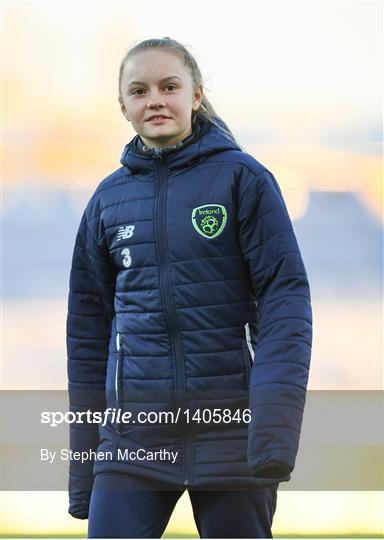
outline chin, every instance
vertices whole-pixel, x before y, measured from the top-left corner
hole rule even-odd
[[[147,139],[151,144],[155,146],[159,146],[159,142],[161,144],[167,144],[170,139],[174,140],[178,137],[178,133],[165,133],[163,134],[156,134],[156,136],[152,135],[154,134],[148,135],[143,135],[143,137]],[[173,144],[177,144],[175,143],[170,143]]]

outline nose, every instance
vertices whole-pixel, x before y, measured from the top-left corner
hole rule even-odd
[[[164,107],[165,105],[164,100],[163,100],[158,96],[154,95],[152,98],[151,96],[147,104],[147,107],[150,109],[161,107]]]
[[[164,103],[159,100],[153,100],[149,102],[148,101],[147,107],[150,109],[154,109],[164,107]]]

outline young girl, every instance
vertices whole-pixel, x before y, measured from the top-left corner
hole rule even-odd
[[[103,413],[103,422],[81,421],[71,425],[70,450],[89,453],[90,460],[71,460],[69,481],[70,515],[82,519],[89,517],[89,537],[161,538],[178,499],[187,488],[200,537],[245,538],[270,537],[279,483],[290,479],[298,448],[307,385],[312,336],[310,293],[306,273],[283,197],[273,174],[240,147],[224,122],[218,117],[204,94],[201,73],[192,55],[177,41],[167,38],[146,40],[131,48],[120,65],[119,100],[122,112],[137,134],[126,146],[120,159],[122,166],[101,182],[84,210],[75,244],[70,281],[67,327],[68,370],[70,409],[74,412]]]

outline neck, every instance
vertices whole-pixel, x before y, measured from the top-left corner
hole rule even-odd
[[[191,132],[185,137],[180,141],[173,145],[165,146],[153,146],[151,147],[147,146],[141,137],[139,137],[139,139],[141,143],[141,147],[143,151],[159,154],[165,152],[169,150],[175,149],[183,146],[183,144],[192,138],[194,134],[194,133],[191,129]]]

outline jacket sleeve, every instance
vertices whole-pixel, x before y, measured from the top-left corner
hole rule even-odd
[[[247,172],[242,194],[240,193],[238,205],[239,242],[248,267],[255,300],[255,320],[252,322],[254,359],[251,371],[249,394],[249,407],[251,411],[251,418],[248,429],[248,465],[254,477],[288,481],[293,470],[298,449],[309,372],[312,341],[312,316],[310,292],[306,271],[283,197],[275,177],[265,168],[258,174]]]
[[[114,289],[114,278],[107,252],[90,231],[85,211],[82,217],[75,241],[70,276],[67,321],[67,363],[69,406],[70,412],[92,411],[102,411],[106,408],[105,393],[106,370],[113,315]],[[68,489],[69,493],[69,512],[74,518],[84,519],[88,518],[88,511],[93,481],[93,460],[83,461],[70,460]],[[99,423],[76,422],[70,424],[70,448],[71,452],[97,450],[99,443]]]

